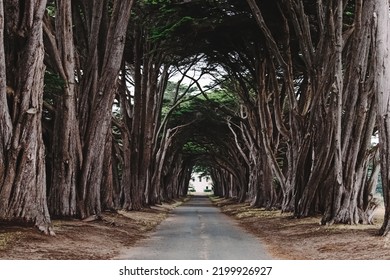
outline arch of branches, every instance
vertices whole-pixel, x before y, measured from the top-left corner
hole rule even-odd
[[[193,0],[55,1],[37,0],[23,6],[18,1],[0,0],[0,218],[4,220],[21,220],[32,222],[45,232],[52,233],[50,217],[97,217],[106,209],[136,210],[187,194],[188,185],[194,166],[204,166],[212,177],[215,194],[249,202],[252,206],[291,212],[296,218],[322,213],[322,223],[372,223],[373,210],[379,205],[376,190],[378,175],[382,166],[383,195],[386,212],[381,234],[388,234],[390,216],[388,95],[390,88],[387,70],[388,14],[388,2],[384,0],[326,1],[290,0],[269,1],[257,0],[240,1],[236,0],[204,1]],[[381,146],[373,145],[371,139],[379,132]],[[208,86],[201,85],[203,76],[214,77]]]

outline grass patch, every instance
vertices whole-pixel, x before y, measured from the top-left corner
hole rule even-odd
[[[23,235],[23,233],[19,231],[10,231],[12,232],[8,232],[0,233],[0,250],[5,250],[14,245]]]

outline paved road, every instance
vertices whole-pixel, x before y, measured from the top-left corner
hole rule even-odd
[[[173,210],[167,219],[158,226],[156,231],[148,238],[139,243],[138,246],[132,248],[121,255],[120,259],[157,260],[229,260],[233,259],[240,260],[270,259],[271,258],[266,252],[259,239],[245,231],[236,224],[234,220],[221,213],[219,209],[213,206],[208,198],[204,196],[194,196],[190,201]]]

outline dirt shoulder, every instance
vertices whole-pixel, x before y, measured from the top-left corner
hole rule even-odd
[[[68,260],[66,259],[78,260],[111,259],[117,256],[123,248],[131,247],[138,241],[146,237],[148,233],[154,229],[159,223],[165,219],[170,211],[182,203],[182,201],[176,201],[169,204],[164,203],[163,205],[140,211],[136,211],[112,213],[108,212],[104,213],[102,220],[88,222],[77,220],[54,220],[53,225],[56,236],[52,237],[43,235],[35,229],[16,225],[0,223],[0,259],[45,260]]]
[[[356,260],[360,259],[367,260],[371,260],[390,259],[390,237],[383,238],[377,235],[380,227],[383,221],[383,208],[377,211],[374,225],[342,225],[320,226],[320,217],[300,219],[291,218],[291,214],[282,214],[281,211],[266,211],[262,209],[250,208],[248,204],[235,204],[230,199],[212,198],[214,204],[220,207],[224,213],[238,220],[241,225],[264,241],[269,253],[277,259],[298,259],[302,260],[309,259],[316,260],[327,259]]]

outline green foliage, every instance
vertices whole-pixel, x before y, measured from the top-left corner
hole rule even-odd
[[[234,94],[226,89],[221,89],[214,91],[208,95],[209,101],[210,102],[216,106],[223,106],[232,110],[235,110],[238,106],[238,97]]]
[[[187,23],[192,22],[193,18],[190,16],[184,15],[180,15],[177,8],[172,3],[172,1],[168,0],[143,0],[137,4],[139,4],[137,9],[135,9],[135,17],[132,17],[138,19],[138,24],[142,25],[148,35],[147,38],[153,42],[158,42],[164,40],[170,39],[176,31],[177,31],[181,28]]]
[[[183,147],[183,152],[186,153],[194,155],[195,154],[202,154],[207,152],[207,150],[204,146],[200,145],[197,143],[189,141],[190,142],[185,143]]]
[[[168,81],[167,86],[165,90],[164,97],[164,102],[166,106],[168,106],[174,104],[175,95],[177,94],[179,96],[183,95],[185,93],[189,96],[198,90],[197,89],[196,87],[192,87],[188,89],[188,86],[186,85],[181,84],[177,89],[178,84],[176,82]]]
[[[58,95],[62,94],[63,91],[65,86],[65,81],[57,74],[49,70],[46,70],[45,73],[44,77],[45,93],[53,94],[54,95]]]
[[[196,173],[200,174],[201,178],[202,177],[210,176],[210,166],[209,168],[208,164],[204,164],[200,162],[201,163],[199,163],[193,167],[193,172]]]
[[[147,5],[154,5],[169,4],[171,3],[171,0],[143,0],[142,2]]]
[[[169,39],[174,33],[176,31],[185,24],[193,21],[195,19],[191,18],[193,17],[185,16],[174,22],[170,22],[167,24],[163,26],[157,26],[153,28],[152,27],[150,39],[154,41],[158,40]]]
[[[355,2],[353,1],[349,1],[345,9],[344,14],[344,27],[347,27],[352,25],[354,21],[355,13]]]
[[[46,10],[47,14],[51,17],[54,17],[56,13],[56,6],[54,1],[48,1],[47,5],[46,6]]]

